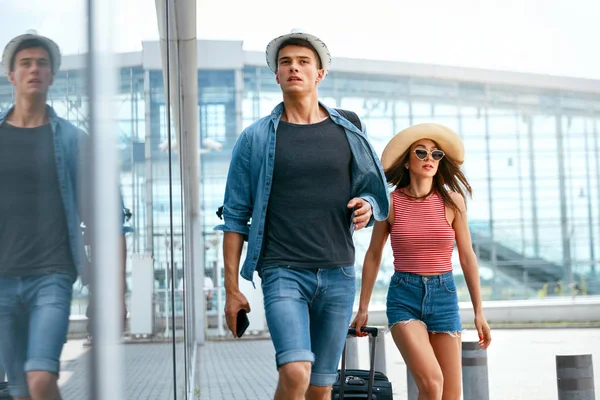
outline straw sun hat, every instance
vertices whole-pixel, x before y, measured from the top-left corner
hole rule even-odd
[[[383,152],[381,159],[382,165],[384,170],[389,169],[408,148],[415,142],[422,139],[429,139],[437,143],[440,149],[460,166],[464,161],[464,145],[459,135],[451,129],[443,125],[432,123],[422,123],[410,127],[401,131],[394,136],[386,146]]]

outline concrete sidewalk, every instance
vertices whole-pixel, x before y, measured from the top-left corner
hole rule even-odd
[[[200,348],[200,400],[226,399],[231,400],[261,400],[272,399],[277,379],[277,372],[274,362],[274,351],[270,340],[260,339],[248,339],[236,341],[209,341]]]
[[[123,385],[125,396],[124,400],[173,400],[173,378],[172,343],[132,343],[123,346],[124,356],[124,362],[121,368],[124,374]],[[89,400],[89,348],[82,347],[84,340],[69,340],[65,346],[61,358],[61,372],[59,384],[63,400]],[[183,365],[178,368],[182,371],[177,376],[178,398],[183,399],[184,378]],[[183,360],[183,343],[177,343],[176,350],[179,360]],[[104,384],[110,385],[110,381]]]
[[[600,394],[600,328],[580,329],[497,329],[493,331],[493,342],[488,352],[490,400],[557,400],[555,355],[592,353],[596,366],[595,382],[597,394]],[[199,349],[197,371],[199,384],[197,395],[192,400],[271,400],[277,380],[273,346],[268,339],[209,341]],[[168,343],[125,344],[123,365],[125,400],[173,400],[173,382],[172,345]],[[61,359],[62,370],[59,382],[64,400],[89,400],[89,382],[88,377],[89,349],[82,347],[83,340],[70,340],[65,346]],[[406,399],[406,368],[389,334],[386,335],[387,373],[393,385],[395,400]],[[359,339],[359,362],[361,368],[368,368],[368,339]],[[184,375],[182,371],[176,378],[179,399],[183,399]],[[177,343],[176,348],[179,360],[183,360],[183,343]],[[466,341],[475,340],[474,331],[470,330],[463,335]]]
[[[490,400],[557,400],[555,354],[592,354],[595,362],[595,383],[597,394],[600,394],[600,331],[596,327],[586,329],[498,329],[493,331],[493,341],[488,353]],[[272,399],[277,379],[277,375],[274,364],[274,351],[271,342],[267,340],[247,340],[234,341],[209,341],[200,350],[200,400],[267,400]],[[392,340],[391,335],[387,334],[385,343],[387,358],[387,374],[393,385],[395,400],[406,399],[406,367]],[[368,340],[362,338],[359,342],[359,362],[361,368],[368,368]],[[465,341],[476,340],[475,331],[466,331],[463,337]]]

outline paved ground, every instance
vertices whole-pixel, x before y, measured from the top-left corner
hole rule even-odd
[[[556,385],[555,354],[573,354],[592,353],[596,364],[595,381],[596,391],[600,389],[600,328],[589,329],[554,329],[494,330],[493,335],[493,342],[488,352],[490,400],[553,400],[558,399]],[[211,341],[201,348],[200,377],[200,400],[268,400],[272,398],[277,376],[274,366],[274,353],[271,343],[267,340],[243,340],[239,341]],[[387,373],[393,385],[395,400],[406,399],[406,368],[389,335],[386,335]],[[366,338],[359,341],[359,360],[361,368],[368,368],[368,347]],[[467,331],[464,336],[464,340],[475,340],[473,331]]]
[[[129,344],[124,346],[124,362],[123,367],[125,400],[173,400],[173,381],[172,345],[168,343],[146,343],[142,344]],[[90,361],[88,348],[82,348],[83,340],[70,340],[65,346],[61,359],[61,366],[62,370],[59,384],[63,400],[85,400],[89,399],[88,365]],[[177,373],[178,398],[183,399],[184,376],[183,369],[183,344],[178,342],[176,349],[181,366],[177,369],[183,372]]]
[[[597,393],[600,387],[600,328],[583,329],[498,329],[493,332],[493,343],[488,351],[490,400],[557,400],[555,366],[555,355],[592,353],[596,364],[595,382]],[[193,400],[271,400],[277,377],[274,365],[274,352],[269,339],[233,341],[210,341],[200,348],[198,377],[200,382],[197,394]],[[125,400],[173,400],[173,381],[172,346],[166,342],[124,345],[124,365]],[[71,340],[66,344],[62,357],[62,371],[59,383],[64,400],[87,400],[89,391],[88,371],[89,355],[88,349],[82,347],[83,340]],[[389,335],[386,335],[387,373],[394,386],[395,399],[406,399],[406,368]],[[368,361],[368,348],[366,338],[359,341],[359,362],[361,368],[366,368]],[[183,398],[184,375],[181,371],[177,376],[178,400]],[[183,360],[183,344],[177,344],[178,360]],[[464,340],[474,340],[474,332],[468,331],[464,336]],[[178,368],[183,372],[183,364]]]
[[[234,400],[264,400],[272,398],[277,378],[277,372],[274,366],[274,353],[270,340],[250,340],[207,342],[200,350],[200,400],[217,400],[221,399]]]

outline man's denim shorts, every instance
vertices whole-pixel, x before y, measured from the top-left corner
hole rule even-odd
[[[26,373],[30,371],[44,371],[59,375],[59,361],[63,346],[66,342],[67,336],[72,295],[73,276],[65,273],[54,273],[27,277],[0,277],[0,361],[6,370],[11,397],[29,397]]]
[[[335,382],[340,358],[345,342],[352,313],[352,308],[355,296],[355,270],[353,266],[324,269],[310,269],[287,266],[268,266],[260,268],[266,318],[270,333],[276,352],[276,363],[278,368],[288,363],[302,361],[313,363],[310,382],[314,386],[330,386]]]

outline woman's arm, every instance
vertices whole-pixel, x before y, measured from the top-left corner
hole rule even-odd
[[[475,315],[475,324],[477,328],[482,347],[486,348],[489,344],[491,340],[490,330],[483,313],[482,305],[480,281],[477,258],[473,249],[468,223],[466,210],[465,199],[459,194],[451,191],[451,197],[461,212],[455,212],[454,219],[452,225],[455,231],[457,248],[460,262],[469,292]]]

